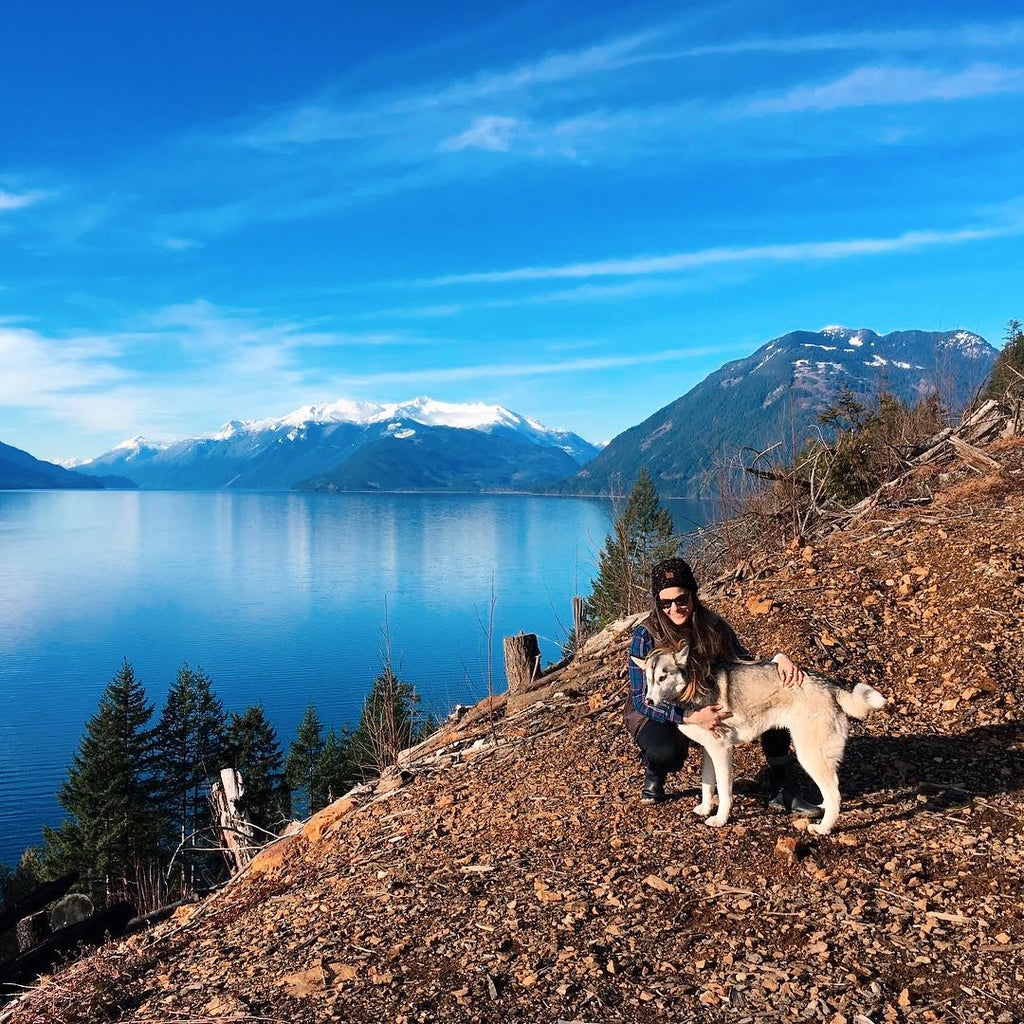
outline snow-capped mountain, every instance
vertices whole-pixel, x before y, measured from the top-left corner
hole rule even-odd
[[[281,418],[228,422],[213,435],[157,444],[136,436],[78,468],[83,473],[115,473],[128,476],[144,488],[185,489],[279,489],[309,487],[332,490],[395,489],[496,489],[545,483],[566,476],[595,455],[598,449],[577,435],[549,428],[497,405],[442,403],[423,396],[406,403],[378,404],[346,400],[305,406]]]
[[[828,326],[816,332],[797,331],[769,341],[748,357],[724,365],[678,399],[612,440],[591,463],[554,489],[569,493],[607,492],[613,480],[626,489],[645,464],[663,495],[695,495],[701,490],[702,476],[711,468],[714,457],[749,446],[760,450],[778,441],[801,440],[817,412],[831,404],[845,386],[868,403],[884,388],[909,402],[936,390],[946,405],[961,408],[987,376],[998,352],[984,339],[968,331],[933,332],[916,330],[894,332],[881,336],[870,330]]]

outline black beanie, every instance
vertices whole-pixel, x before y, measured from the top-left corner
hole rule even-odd
[[[659,563],[653,567],[651,586],[652,594],[656,599],[662,590],[674,588],[679,588],[687,590],[696,595],[697,591],[697,584],[690,566],[686,561],[680,558],[670,558]]]

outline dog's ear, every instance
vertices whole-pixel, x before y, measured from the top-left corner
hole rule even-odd
[[[631,655],[631,661],[638,667],[642,670],[646,672],[650,659],[641,659]]]

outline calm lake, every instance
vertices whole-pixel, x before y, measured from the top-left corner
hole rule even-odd
[[[422,695],[426,708],[442,713],[455,704],[475,701],[487,694],[489,611],[494,594],[493,658],[495,690],[504,689],[500,638],[521,630],[538,634],[545,662],[557,660],[571,623],[571,597],[589,592],[596,559],[612,520],[611,504],[605,500],[499,495],[352,494],[0,491],[0,861],[14,866],[25,846],[40,842],[40,825],[59,823],[62,811],[54,799],[89,717],[96,712],[101,692],[127,657],[158,713],[181,664],[204,668],[229,712],[261,701],[286,751],[305,708],[314,703],[327,727],[354,722],[380,664],[386,620],[396,669]],[[668,502],[680,531],[691,529],[702,513],[696,502]]]

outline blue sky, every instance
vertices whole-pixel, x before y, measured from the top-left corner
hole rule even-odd
[[[546,2],[518,4],[291,3],[71,4],[7,5],[0,48],[5,80],[0,158],[0,439],[45,458],[88,458],[139,432],[154,439],[213,432],[226,420],[282,415],[307,402],[349,398],[387,402],[425,394],[441,400],[494,402],[596,441],[609,438],[680,395],[718,366],[789,330],[835,324],[876,329],[971,329],[998,345],[1007,318],[1019,315],[1024,202],[1024,16],[1012,4],[866,3],[849,10],[809,3],[628,4]]]

